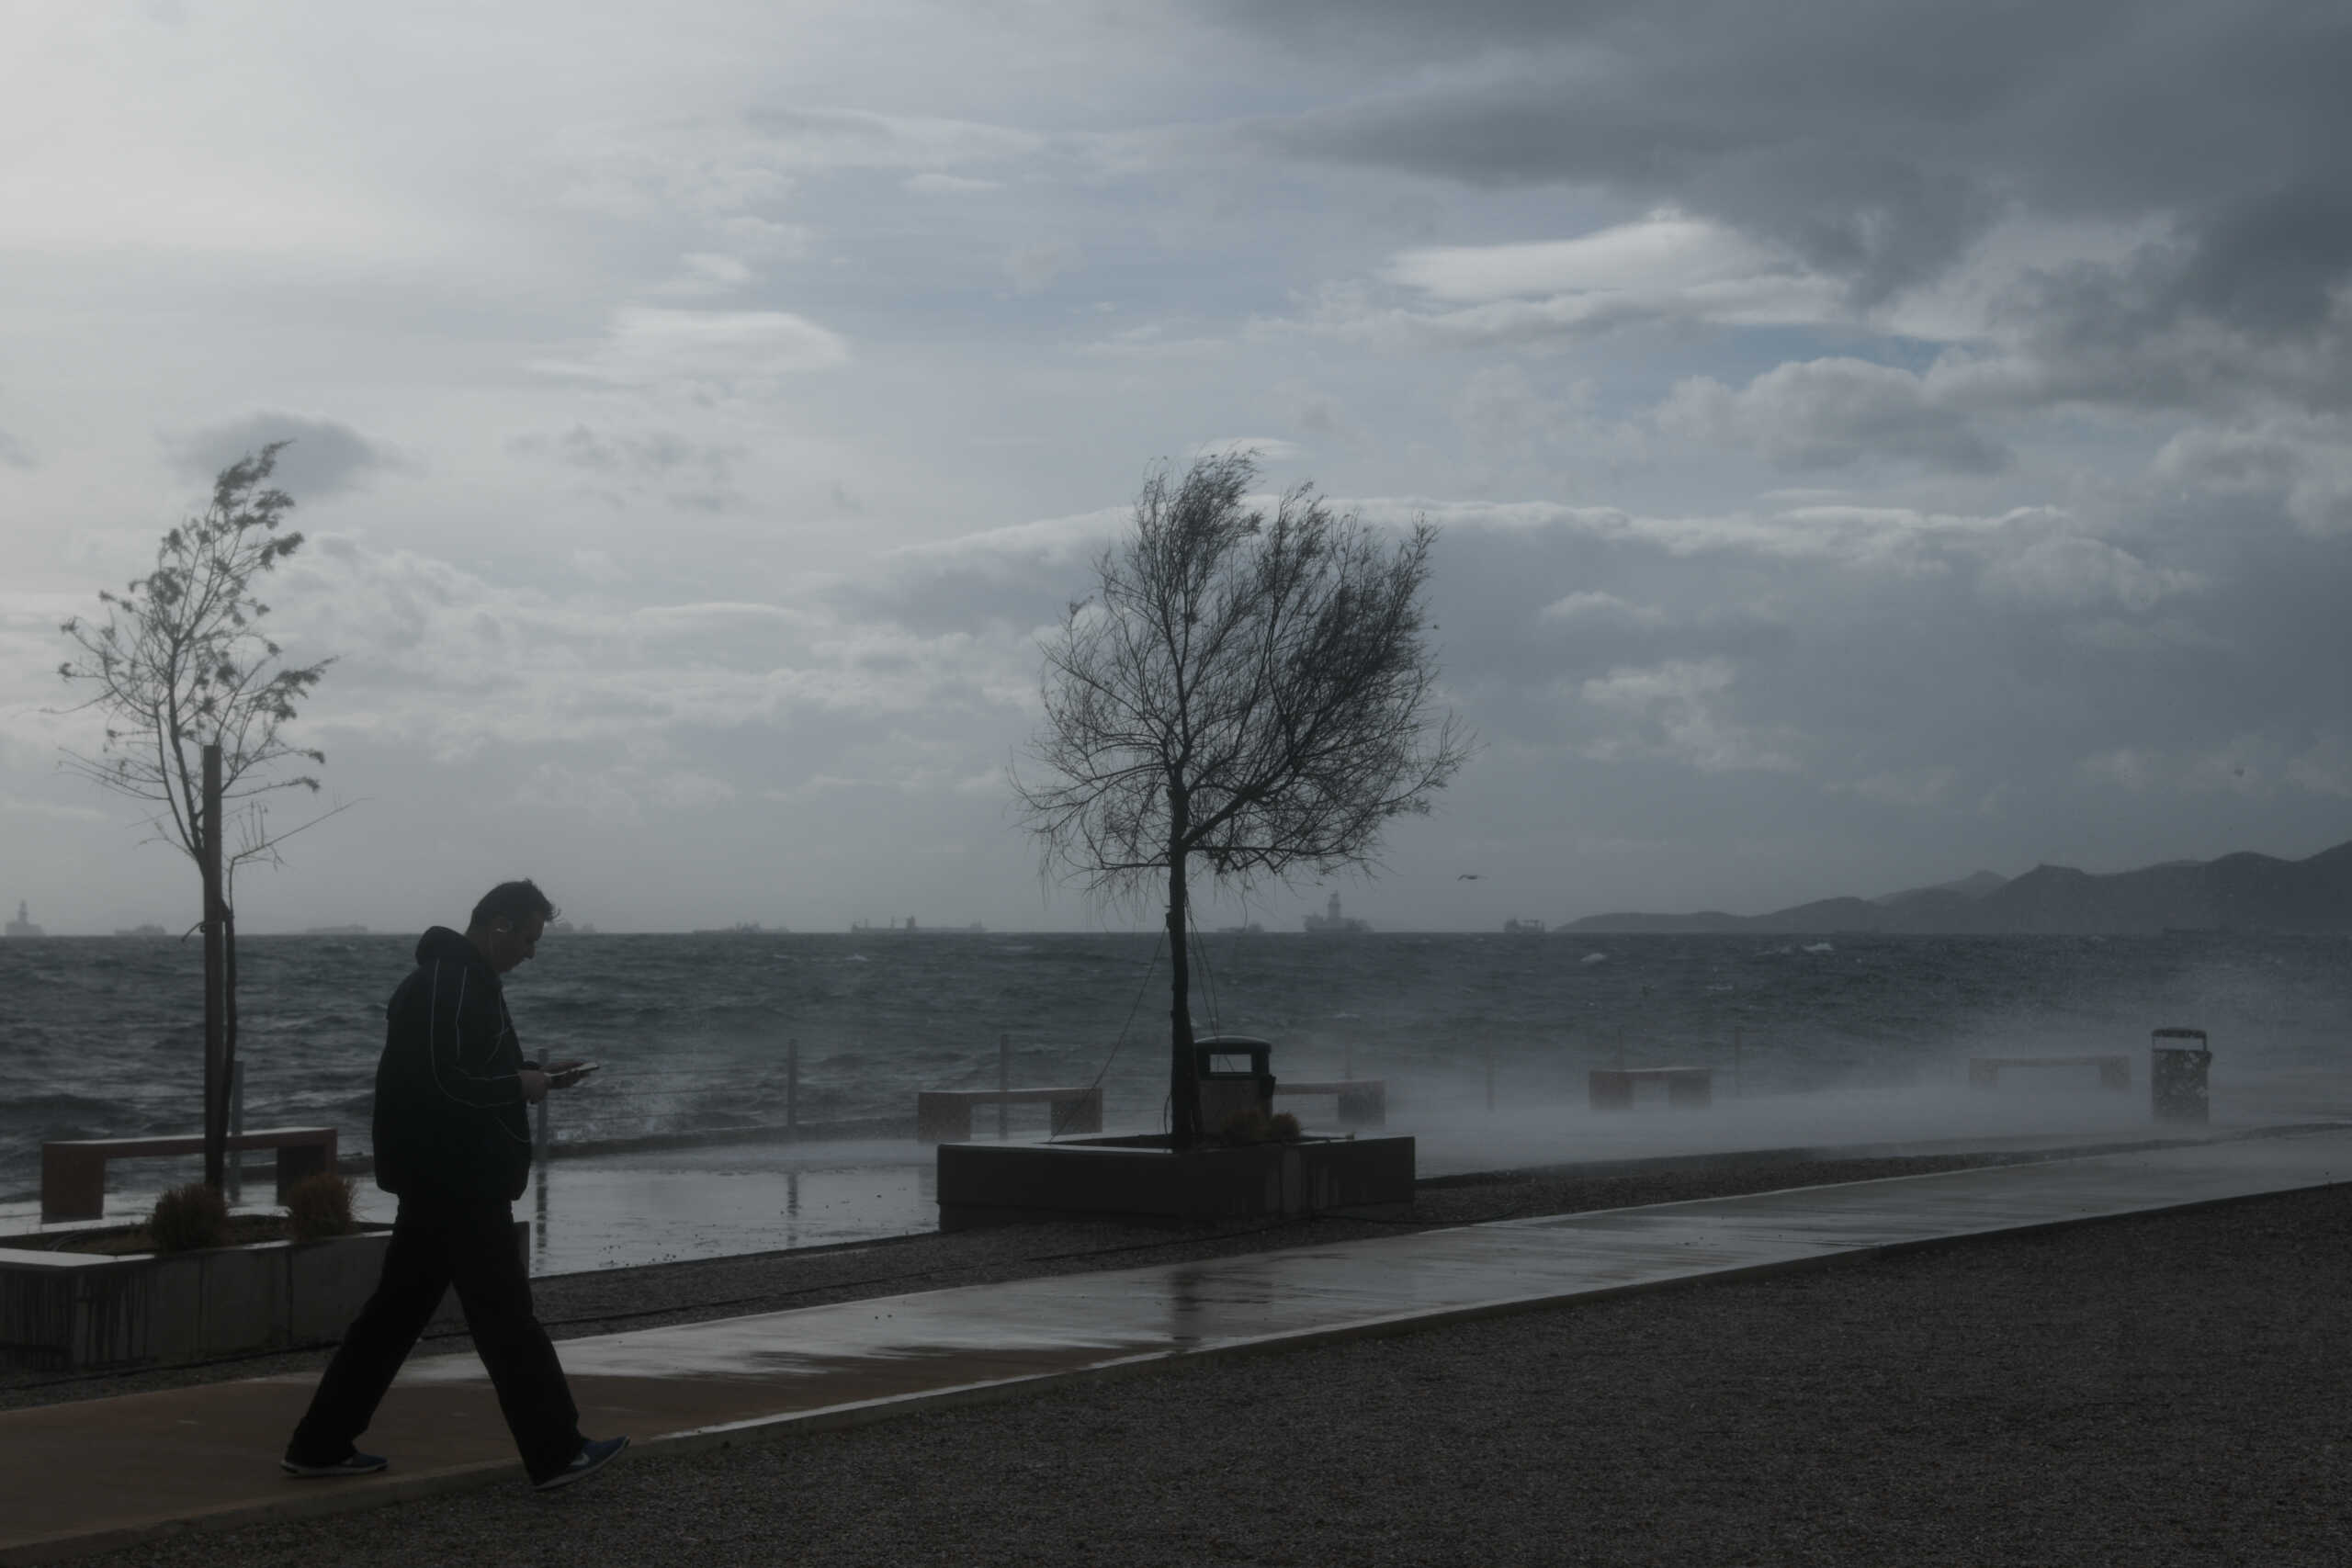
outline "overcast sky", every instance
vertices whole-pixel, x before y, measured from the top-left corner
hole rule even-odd
[[[1433,592],[1447,694],[1484,748],[1430,816],[1396,828],[1376,880],[1339,886],[1378,926],[1481,928],[1618,908],[1766,908],[2057,861],[2099,870],[2250,848],[2299,858],[2352,835],[2352,9],[2343,6],[1328,0],[314,6],[156,3],[0,6],[0,899],[62,931],[188,919],[193,873],[55,758],[89,723],[58,716],[59,621],[139,571],[223,462],[277,437],[307,543],[266,593],[289,655],[338,657],[300,725],[345,811],[240,887],[246,929],[449,919],[492,880],[534,874],[574,918],[625,930],[901,918],[1006,928],[1133,924],[1041,884],[1003,779],[1037,712],[1038,642],[1156,462],[1238,442],[1376,524],[1439,523]],[[1251,914],[1287,928],[1322,892],[1266,890]]]

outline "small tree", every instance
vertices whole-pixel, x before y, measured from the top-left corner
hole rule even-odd
[[[1392,551],[1351,515],[1336,515],[1304,484],[1282,495],[1271,520],[1247,505],[1255,458],[1234,454],[1200,458],[1177,480],[1163,468],[1148,477],[1136,505],[1134,533],[1097,558],[1095,592],[1074,604],[1046,649],[1043,724],[1031,747],[1040,776],[1014,781],[1025,820],[1047,861],[1099,893],[1140,894],[1164,878],[1172,973],[1170,1133],[1178,1148],[1200,1139],[1186,952],[1188,869],[1197,858],[1215,881],[1239,885],[1367,863],[1391,818],[1422,812],[1466,759],[1467,744],[1449,715],[1430,724],[1434,669],[1422,596],[1435,530],[1422,520]]]
[[[290,667],[259,626],[269,607],[255,596],[257,581],[300,547],[302,536],[278,527],[293,499],[266,484],[284,443],[277,441],[220,471],[209,507],[164,536],[153,572],[130,581],[121,594],[101,592],[105,620],[68,619],[61,628],[81,651],[59,666],[61,678],[88,694],[72,711],[96,709],[106,717],[102,743],[95,755],[67,750],[67,766],[102,785],[152,807],[157,836],[196,860],[206,879],[207,991],[207,1182],[218,1186],[236,1029],[232,883],[237,864],[276,858],[277,844],[318,819],[271,832],[261,797],[285,789],[320,790],[314,773],[286,774],[277,766],[292,761],[322,766],[323,752],[292,745],[280,733],[332,660]],[[240,808],[241,841],[229,846],[225,806]],[[207,802],[208,772],[218,772],[218,797]],[[218,749],[218,761],[208,770],[206,753]]]

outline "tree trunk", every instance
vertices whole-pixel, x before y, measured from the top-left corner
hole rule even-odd
[[[203,1124],[205,1184],[220,1190],[225,1178],[226,1096],[225,1031],[225,933],[222,921],[221,858],[224,822],[221,806],[221,753],[215,742],[203,747],[199,854],[203,900],[204,985],[204,1063]]]
[[[237,943],[232,906],[228,902],[225,892],[220,911],[222,930],[222,1034],[220,1122],[223,1132],[224,1168],[228,1164],[243,1158],[238,1151],[226,1149],[226,1136],[231,1128],[237,1077],[236,1068],[239,1031]]]
[[[1171,788],[1167,925],[1171,956],[1171,1021],[1170,1134],[1172,1148],[1188,1149],[1201,1141],[1199,1093],[1190,1012],[1184,840],[1189,830],[1187,799],[1182,792]]]

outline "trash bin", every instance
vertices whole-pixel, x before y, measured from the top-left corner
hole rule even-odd
[[[2153,1031],[2150,1075],[2154,1117],[2160,1122],[2203,1124],[2209,1121],[2208,1075],[2211,1057],[2204,1030],[2169,1026]]]
[[[1237,1112],[1254,1110],[1271,1117],[1275,1081],[1270,1067],[1272,1045],[1262,1039],[1236,1035],[1216,1035],[1195,1039],[1193,1049],[1203,1131],[1214,1134]]]

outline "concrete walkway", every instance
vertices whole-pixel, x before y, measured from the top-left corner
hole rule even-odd
[[[721,1443],[762,1427],[838,1425],[1185,1356],[1298,1345],[1671,1283],[1804,1265],[1888,1248],[2352,1181],[2352,1129],[2328,1131],[1464,1227],[1214,1260],[926,1292],[565,1342],[560,1347],[588,1431],[677,1447]],[[481,1365],[463,1355],[414,1361],[388,1398],[363,1446],[393,1458],[390,1473],[364,1481],[295,1483],[277,1474],[275,1461],[314,1381],[311,1376],[258,1379],[0,1414],[0,1563],[76,1556],[175,1529],[366,1506],[520,1476]]]

